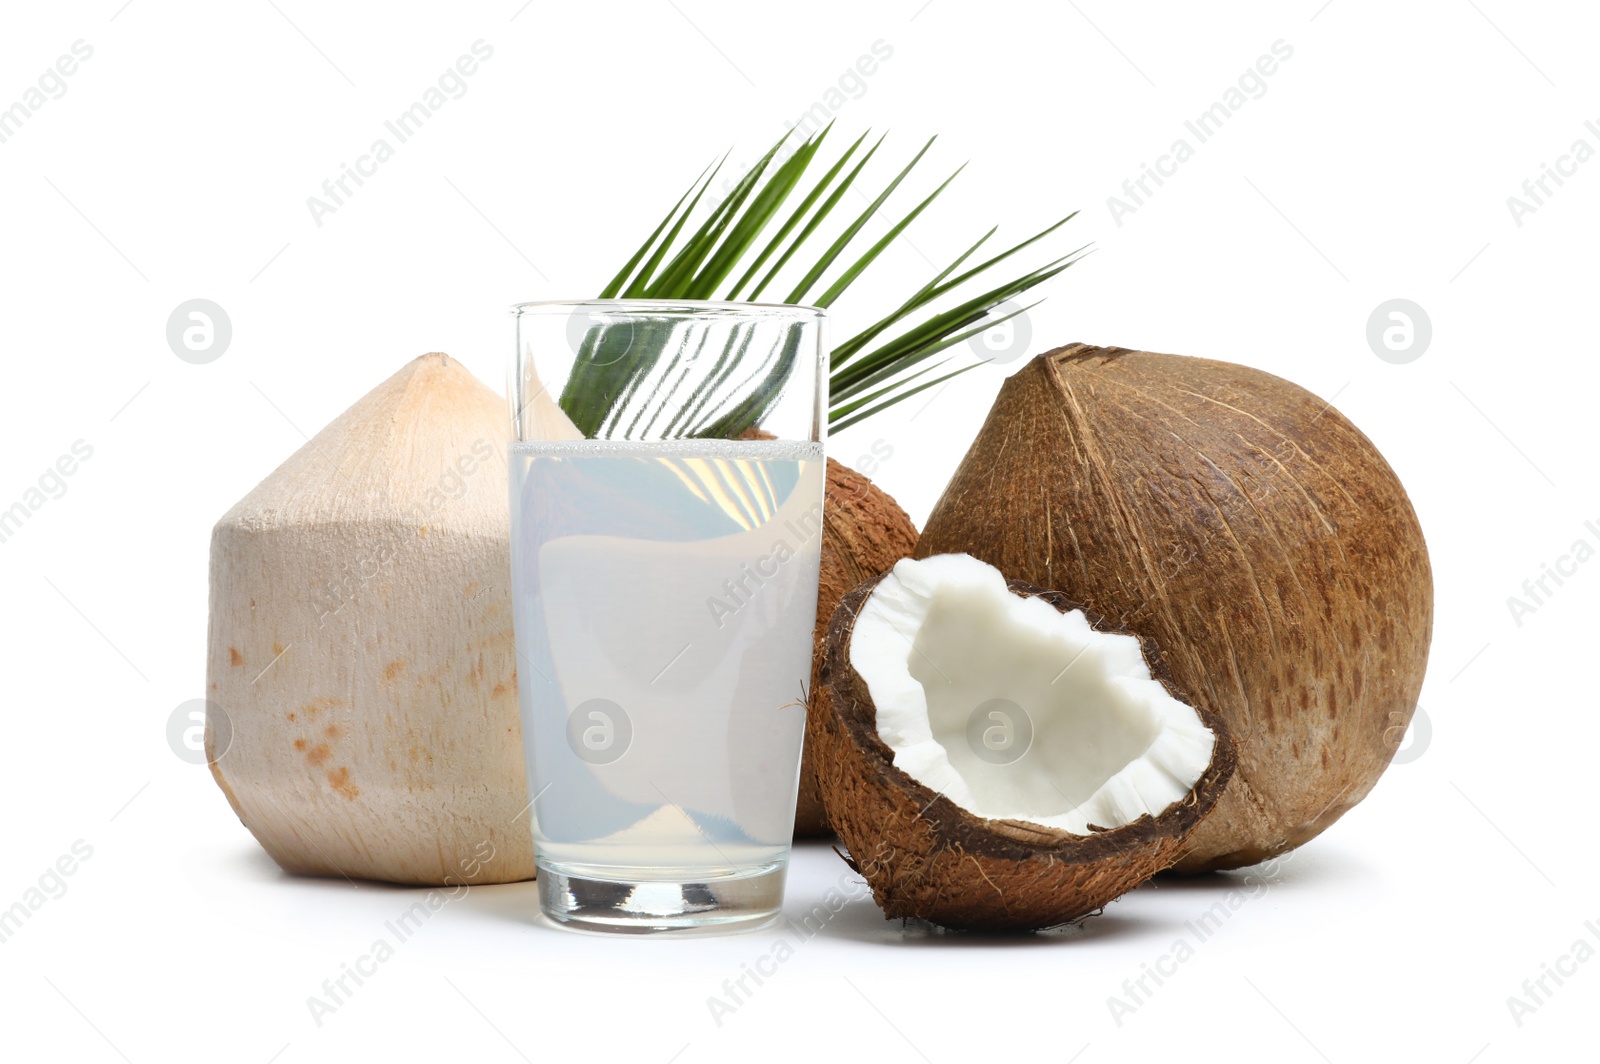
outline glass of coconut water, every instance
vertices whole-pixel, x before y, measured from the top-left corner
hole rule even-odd
[[[531,820],[543,913],[561,925],[580,930],[631,933],[748,930],[778,917],[790,847],[812,655],[824,491],[825,313],[805,306],[617,299],[515,305],[516,353],[510,388],[515,439],[510,446],[513,603]]]

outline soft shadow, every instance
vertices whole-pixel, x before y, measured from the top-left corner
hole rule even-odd
[[[320,892],[330,889],[354,890],[375,896],[394,896],[402,908],[408,903],[405,899],[418,900],[434,890],[445,896],[447,908],[476,912],[494,919],[536,926],[549,926],[540,922],[537,886],[533,880],[504,884],[477,884],[435,885],[401,884],[342,876],[338,874],[316,875],[286,872],[258,846],[230,855],[227,865],[241,876],[287,891]]]
[[[1086,943],[1170,931],[1181,925],[1169,919],[1133,915],[1127,911],[1102,911],[1075,924],[1034,932],[987,933],[944,929],[920,920],[886,920],[860,877],[854,875],[855,891],[847,905],[817,929],[815,917],[811,928],[805,929],[806,937],[833,938],[895,946],[917,946],[1014,948],[1065,943]],[[1365,868],[1347,861],[1295,851],[1247,868],[1187,875],[1164,871],[1118,901],[1146,892],[1190,897],[1223,896],[1239,890],[1254,896],[1265,886],[1274,892],[1361,878]],[[838,840],[797,840],[796,848],[844,848]],[[789,904],[784,913],[797,924],[812,911],[801,905]]]
[[[834,939],[906,947],[1015,949],[1087,942],[1159,930],[1162,923],[1119,912],[1102,911],[1072,924],[1036,931],[987,932],[951,930],[920,919],[887,919],[872,897],[864,878],[851,870],[842,857],[843,845],[838,839],[795,840],[795,850],[827,851],[843,876],[831,883],[849,899],[837,912],[830,912],[820,899],[808,906],[805,899],[794,896],[792,889],[784,907],[785,927],[801,939]]]
[[[1182,874],[1170,870],[1160,873],[1140,889],[1177,892],[1189,894],[1222,893],[1243,888],[1255,888],[1265,882],[1275,889],[1292,889],[1301,886],[1358,878],[1364,869],[1345,860],[1328,860],[1316,854],[1308,855],[1298,849],[1255,865],[1242,868],[1193,874]]]
[[[232,884],[256,884],[284,890],[310,892],[333,888],[348,890],[399,891],[410,889],[376,881],[344,877],[336,873],[324,876],[284,871],[261,846],[252,843],[239,843],[235,845],[207,847],[194,853],[187,862],[193,873],[209,876],[219,874]]]
[[[369,892],[375,895],[404,895],[410,893],[422,894],[431,889],[446,889],[415,885],[407,885],[343,876],[337,873],[330,875],[316,875],[287,872],[271,862],[271,869],[264,874],[264,878],[275,885],[288,890],[315,891],[330,888]]]
[[[516,883],[474,886],[451,901],[450,906],[493,921],[510,923],[541,930],[558,930],[541,914],[536,881],[530,880]]]
[[[275,882],[288,879],[311,878],[309,877],[294,877],[285,872],[259,845],[241,846],[232,856],[232,863],[251,877],[259,880]]]
[[[834,939],[900,947],[1012,949],[1035,948],[1088,942],[1159,929],[1159,922],[1105,913],[1090,916],[1078,923],[1032,932],[990,932],[953,930],[915,919],[887,920],[873,901],[864,897],[851,902],[818,930],[802,928],[804,938]],[[791,928],[799,926],[797,917]]]

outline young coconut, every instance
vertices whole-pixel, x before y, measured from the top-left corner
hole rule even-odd
[[[812,708],[826,698],[821,680],[828,628],[834,613],[843,596],[869,578],[882,573],[899,560],[910,556],[916,545],[917,531],[898,503],[863,474],[830,458],[827,462],[826,486],[812,674],[808,690]],[[832,834],[817,778],[815,744],[809,741],[804,744],[794,831],[797,837],[817,837]]]
[[[505,401],[442,353],[413,360],[326,427],[220,519],[212,538],[207,747],[214,776],[241,820],[279,865],[291,872],[421,884],[509,882],[533,877],[510,596]],[[552,400],[542,396],[546,438],[574,438],[577,432]],[[216,750],[219,715],[225,714],[233,735],[226,750]]]
[[[1239,770],[1217,810],[1196,832],[1181,871],[1251,865],[1307,842],[1363,798],[1386,767],[1413,712],[1426,665],[1432,622],[1432,577],[1422,531],[1402,485],[1369,439],[1329,404],[1286,380],[1247,367],[1196,358],[1073,344],[1041,355],[1007,380],[977,438],[927,521],[916,553],[970,552],[1013,578],[1055,589],[1157,640],[1179,687],[1226,722],[1238,744]]]
[[[1219,799],[1233,771],[1233,748],[1219,719],[1182,701],[1167,680],[1154,644],[1114,629],[1057,593],[1005,580],[998,570],[965,554],[904,561],[845,597],[830,626],[825,675],[830,697],[813,707],[808,738],[817,745],[822,792],[832,821],[887,918],[915,917],[960,930],[1025,930],[1059,925],[1092,913],[1182,857],[1185,840]]]

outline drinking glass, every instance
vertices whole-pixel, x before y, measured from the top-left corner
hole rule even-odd
[[[816,605],[824,491],[825,313],[814,307],[705,301],[616,300],[524,303],[513,307],[517,345],[511,385],[514,442],[510,445],[512,573],[519,688],[540,901],[549,919],[579,930],[631,933],[748,930],[775,921],[781,905],[796,799]]]

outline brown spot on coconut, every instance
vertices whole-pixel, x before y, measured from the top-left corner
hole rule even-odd
[[[1156,640],[1179,687],[1225,721],[1238,745],[1239,772],[1215,812],[1195,834],[1181,871],[1242,867],[1284,852],[1314,837],[1367,794],[1388,763],[1417,702],[1432,632],[1432,581],[1423,534],[1405,491],[1372,442],[1326,402],[1293,384],[1256,369],[1211,360],[1074,344],[1041,355],[1007,380],[977,438],[925,525],[918,556],[964,550],[998,567],[1008,577],[1055,589]]]
[[[279,865],[292,872],[434,885],[460,880],[462,863],[492,847],[496,858],[482,863],[474,883],[509,882],[533,877],[509,590],[509,523],[505,446],[510,429],[504,400],[444,354],[428,354],[409,363],[320,432],[226,514],[213,530],[208,674],[214,703],[229,716],[232,742],[218,760],[208,719],[207,742],[213,775],[241,820]],[[547,438],[561,438],[560,410],[545,397],[538,416],[552,419]],[[314,731],[332,738],[341,737],[335,764],[327,744],[304,741]],[[290,744],[306,757],[280,756]]]
[[[829,697],[814,705],[809,725],[830,818],[887,918],[914,917],[961,930],[1028,930],[1058,925],[1087,916],[1180,858],[1190,834],[1217,802],[1233,771],[1233,748],[1218,717],[1186,704],[1172,687],[1153,643],[1116,630],[1055,592],[1005,580],[998,571],[966,555],[944,555],[920,561],[906,560],[845,596],[830,625],[824,677]]]

